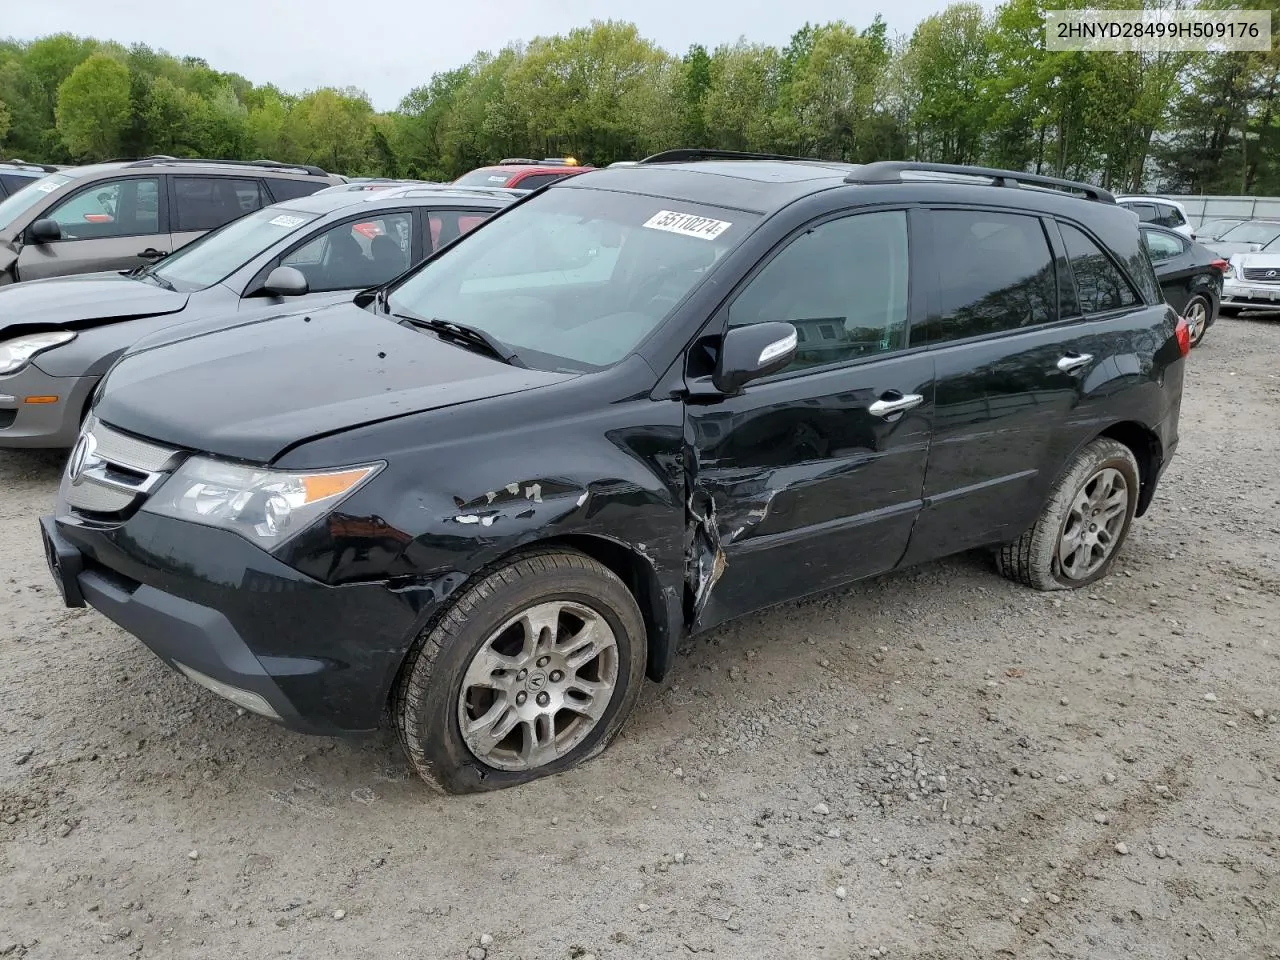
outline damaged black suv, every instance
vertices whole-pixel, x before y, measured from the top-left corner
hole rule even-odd
[[[175,328],[127,353],[105,378],[62,480],[56,514],[41,521],[51,569],[69,605],[89,604],[137,636],[175,669],[242,707],[305,731],[345,734],[394,723],[415,769],[430,783],[452,793],[497,788],[564,770],[602,750],[627,719],[645,678],[662,679],[681,638],[775,603],[971,548],[992,548],[1004,574],[1039,590],[1081,587],[1105,575],[1175,451],[1188,330],[1163,300],[1133,217],[1106,192],[1083,184],[989,169],[897,162],[860,165],[705,151],[671,151],[634,165],[588,172],[532,193],[399,278],[350,301],[213,332]]]

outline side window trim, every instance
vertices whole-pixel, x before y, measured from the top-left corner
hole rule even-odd
[[[1081,298],[1064,240],[1057,220],[1052,217],[1042,217],[1041,222],[1049,241],[1054,260],[1057,288],[1058,292],[1059,322],[1071,322],[1078,321],[1084,317]],[[1064,289],[1070,289],[1070,311],[1063,311]]]
[[[157,229],[153,231],[110,235],[105,237],[69,238],[56,242],[78,242],[82,240],[107,239],[123,239],[133,237],[149,237],[170,234],[168,214],[169,208],[167,193],[168,176],[162,173],[152,172],[143,175],[114,177],[104,180],[99,180],[64,194],[48,205],[31,219],[31,223],[47,217],[61,207],[80,196],[113,184],[133,180],[157,180]]]
[[[927,349],[927,345],[910,346],[911,325],[921,316],[925,300],[925,284],[921,281],[922,246],[918,239],[919,232],[927,226],[920,216],[922,211],[913,205],[894,204],[874,207],[853,206],[826,212],[807,221],[789,232],[770,248],[741,279],[716,310],[711,319],[693,339],[682,355],[686,355],[701,340],[727,333],[731,306],[760,274],[772,262],[797,239],[829,222],[865,214],[903,212],[906,219],[908,259],[908,290],[902,348],[838,360],[823,364],[794,369],[785,369],[776,374],[753,381],[752,386],[776,383],[812,375],[826,374],[833,370],[856,367],[881,360]]]
[[[1112,252],[1086,225],[1063,217],[1058,217],[1060,223],[1069,225],[1081,232],[1099,249],[1107,260],[1118,272],[1123,281],[1128,284],[1137,301],[1133,304],[1095,313],[1082,313],[1087,319],[1102,318],[1117,316],[1149,306],[1140,287],[1134,280],[1126,266],[1117,259]],[[1079,284],[1074,275],[1074,268],[1068,264],[1078,291]],[[1145,254],[1146,250],[1145,241],[1140,237],[1140,244]],[[1157,281],[1157,290],[1161,289]],[[1083,312],[1083,300],[1080,307]]]

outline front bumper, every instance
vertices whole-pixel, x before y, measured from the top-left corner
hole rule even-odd
[[[331,735],[365,732],[378,728],[394,679],[412,642],[437,607],[440,594],[430,586],[397,588],[382,582],[331,587],[297,572],[233,533],[140,512],[113,529],[89,525],[72,516],[44,517],[40,521],[51,572],[68,606],[91,606],[137,637],[161,659],[201,683],[201,677],[261,699],[270,710],[256,709],[250,699],[232,699],[301,732]]]
[[[46,373],[33,362],[16,373],[0,377],[0,447],[43,448],[70,448],[76,441],[83,412],[98,381],[98,376],[72,377],[55,377]],[[51,402],[31,402],[31,398],[57,398]]]
[[[1231,307],[1251,307],[1259,309],[1280,310],[1280,283],[1271,283],[1257,282],[1235,279],[1224,279],[1221,305]]]

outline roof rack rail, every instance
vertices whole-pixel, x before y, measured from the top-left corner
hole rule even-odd
[[[164,155],[156,155],[128,162],[130,167],[144,167],[171,164],[212,165],[221,165],[239,167],[255,167],[299,172],[310,176],[327,177],[328,172],[316,166],[305,164],[295,164],[263,159],[259,160],[238,160],[195,158],[180,158]]]
[[[510,157],[512,158],[504,158],[499,161],[499,165],[539,165],[540,161],[530,158]]]
[[[637,164],[689,162],[708,160],[768,160],[779,161],[824,162],[817,158],[764,153],[745,152],[697,148],[683,148],[664,151],[636,161]]]
[[[1063,179],[999,169],[974,166],[910,161],[878,161],[861,166],[846,176],[845,182],[860,184],[891,183],[902,182],[902,173],[915,172],[951,174],[957,176],[989,178],[993,186],[1006,187],[1024,185],[1082,193],[1089,199],[1097,202],[1115,203],[1114,195],[1106,190],[1089,184]]]
[[[51,173],[57,172],[59,168],[55,166],[36,162],[30,162],[17,158],[0,159],[0,164],[19,167]]]

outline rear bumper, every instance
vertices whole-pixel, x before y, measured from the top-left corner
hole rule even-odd
[[[46,373],[34,363],[30,363],[15,374],[0,377],[0,447],[25,448],[71,448],[77,438],[82,414],[99,378],[95,376],[77,377],[55,377]],[[31,402],[35,399],[56,398],[47,402]]]
[[[397,590],[382,582],[330,587],[302,575],[234,534],[141,513],[115,529],[94,529],[68,517],[45,517],[40,520],[51,572],[69,606],[89,605],[138,638],[164,662],[232,701],[301,732],[330,735],[365,732],[378,728],[393,681],[412,641],[436,607],[430,588]]]

